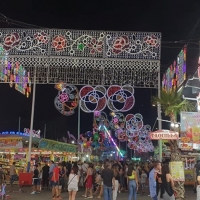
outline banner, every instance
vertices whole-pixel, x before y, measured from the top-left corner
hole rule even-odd
[[[39,147],[37,148],[42,149],[58,152],[75,153],[77,152],[77,147],[76,145],[68,144],[60,142],[44,139],[42,139],[39,143]]]
[[[159,131],[151,132],[150,135],[150,139],[153,140],[158,140],[162,139],[167,140],[177,140],[179,137],[179,133],[174,131],[166,130],[157,130]]]
[[[197,143],[199,143],[200,141],[200,112],[181,112],[181,137],[187,137],[190,142]]]
[[[193,149],[193,143],[185,143],[179,142],[179,148],[183,151],[192,151]]]
[[[194,185],[194,174],[193,170],[189,169],[184,171],[185,175],[185,185]]]
[[[12,138],[0,138],[0,149],[10,149],[23,148],[22,138],[16,137],[18,138],[14,138],[14,137]]]
[[[174,161],[176,162],[171,162],[169,163],[170,169],[170,173],[174,181],[185,181],[184,169],[184,165],[182,161]]]

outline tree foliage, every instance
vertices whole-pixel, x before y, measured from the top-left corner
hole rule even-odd
[[[181,111],[187,111],[185,112],[193,111],[195,110],[195,106],[193,102],[187,100],[182,98],[182,91],[168,91],[162,90],[161,93],[160,97],[153,96],[152,101],[154,104],[159,103],[161,106],[161,108],[165,115],[170,117],[171,118],[176,115],[179,114],[180,114]]]

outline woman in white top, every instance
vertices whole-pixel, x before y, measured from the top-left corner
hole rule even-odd
[[[70,174],[69,175],[68,184],[69,200],[75,200],[76,194],[78,190],[79,176],[77,175],[78,171],[78,167],[73,167]]]

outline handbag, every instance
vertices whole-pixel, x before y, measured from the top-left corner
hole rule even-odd
[[[78,175],[75,174],[73,178],[69,181],[67,185],[69,185],[74,178],[74,177]]]

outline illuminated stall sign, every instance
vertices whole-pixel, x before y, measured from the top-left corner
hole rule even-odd
[[[177,140],[179,137],[179,133],[177,132],[166,130],[157,130],[159,131],[151,132],[150,135],[150,139],[153,140],[161,140],[159,139],[166,140]]]
[[[163,75],[162,84],[162,88],[167,91],[175,90],[181,86],[182,84],[186,79],[186,46],[184,46],[184,47],[178,55],[176,60],[171,64],[167,70]]]
[[[13,135],[26,136],[30,136],[30,130],[26,128],[25,127],[24,132],[20,132],[8,131],[1,132],[0,135]],[[40,138],[40,130],[37,131],[33,130],[33,132],[32,137],[36,138]]]
[[[76,145],[68,144],[60,142],[44,139],[41,139],[40,143],[39,141],[39,146],[38,148],[40,149],[49,150],[57,152],[63,152],[76,153],[77,151],[77,147]]]
[[[19,148],[23,148],[22,138],[16,138],[12,137],[14,138],[0,138],[0,149],[12,149]]]

